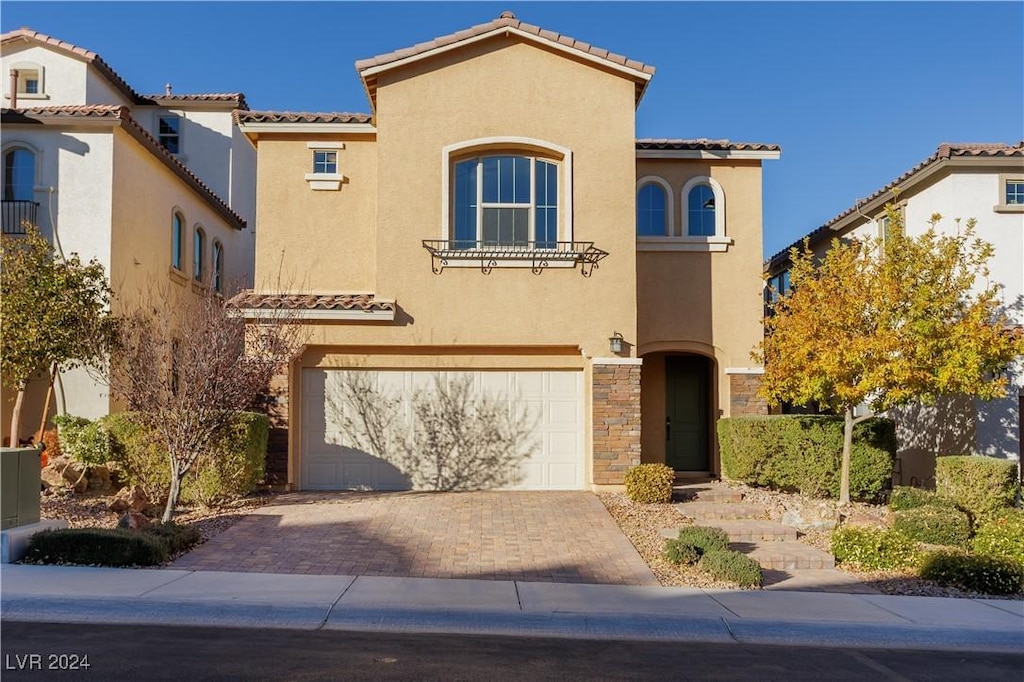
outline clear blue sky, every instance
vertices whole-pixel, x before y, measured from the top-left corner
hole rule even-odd
[[[395,3],[287,2],[174,3],[4,2],[0,23],[4,32],[24,25],[97,52],[139,92],[162,92],[166,81],[178,92],[244,92],[253,109],[368,112],[369,106],[353,65],[355,60],[401,48],[495,18],[509,8],[521,19],[656,66],[657,72],[637,112],[638,137],[705,137],[781,144],[782,159],[764,162],[764,249],[767,257],[872,193],[932,153],[940,142],[1016,142],[1024,137],[1024,3],[871,2],[867,3],[613,2]]]

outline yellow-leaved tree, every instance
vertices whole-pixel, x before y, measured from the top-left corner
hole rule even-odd
[[[913,402],[931,404],[941,395],[964,395],[988,399],[1004,397],[1008,380],[1004,374],[1011,363],[1024,352],[1024,335],[1010,326],[1001,305],[998,284],[990,281],[987,265],[994,247],[976,237],[974,219],[956,227],[955,233],[943,234],[936,227],[943,217],[934,214],[926,231],[917,237],[906,234],[900,212],[887,206],[890,228],[885,240],[835,241],[820,260],[804,242],[804,249],[791,249],[791,291],[782,292],[764,319],[765,338],[753,355],[766,368],[759,394],[772,406],[784,402],[799,405],[817,404],[820,409],[845,415],[839,503],[849,503],[849,472],[853,427],[873,414]],[[869,412],[855,415],[855,408],[865,404]]]

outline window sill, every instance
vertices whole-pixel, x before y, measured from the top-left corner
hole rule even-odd
[[[169,269],[169,274],[171,281],[179,285],[184,286],[189,280],[186,274],[172,265]]]
[[[999,213],[1024,213],[1024,204],[998,204],[993,207],[993,211]]]
[[[209,292],[209,287],[204,283],[193,279],[191,283],[191,288],[194,293],[202,295],[207,295]]]
[[[658,252],[726,252],[729,246],[734,244],[734,239],[727,237],[718,236],[654,237],[645,236],[637,238],[637,251]]]
[[[334,173],[308,173],[303,177],[309,184],[311,190],[318,191],[336,191],[340,189],[341,185],[345,178],[342,174]]]
[[[19,92],[17,95],[17,100],[46,100],[50,99],[49,95],[44,93],[23,93]],[[7,94],[3,96],[9,101],[11,95]]]

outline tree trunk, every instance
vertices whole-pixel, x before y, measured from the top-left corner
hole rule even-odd
[[[165,524],[171,520],[180,496],[181,484],[184,475],[180,471],[180,467],[176,462],[172,462],[170,488],[166,505],[161,521]]]
[[[17,448],[19,444],[20,421],[22,408],[27,385],[26,383],[22,383],[19,388],[13,409],[10,428],[10,447]]]
[[[50,372],[47,392],[43,407],[43,411],[38,432],[38,441],[42,443],[43,434],[49,414],[49,405],[53,392],[55,378],[58,367],[56,362],[52,367]]]
[[[853,406],[847,406],[844,411],[844,428],[840,486],[839,505],[850,504],[850,472],[852,441],[854,421]]]

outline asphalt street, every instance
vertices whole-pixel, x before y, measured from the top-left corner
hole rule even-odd
[[[13,680],[186,680],[197,682],[220,680],[721,680],[951,680],[1021,680],[1024,655],[877,649],[845,649],[737,644],[659,643],[444,635],[161,626],[25,623],[7,623],[0,628],[3,680]]]

